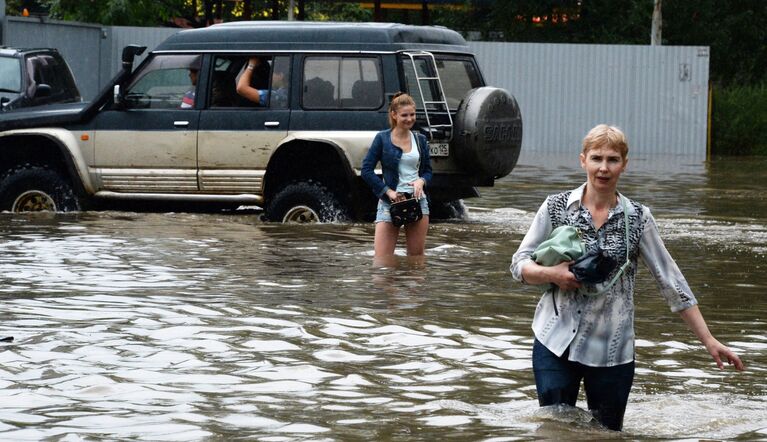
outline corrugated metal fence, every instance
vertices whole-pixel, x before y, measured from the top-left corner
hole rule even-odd
[[[685,155],[705,160],[707,139],[709,47],[597,45],[470,42],[488,83],[509,89],[519,102],[524,124],[523,151],[570,152],[578,148],[587,130],[599,123],[613,124],[622,128],[628,136],[633,156],[658,154]]]
[[[629,137],[633,157],[653,155],[683,155],[692,160],[704,160],[706,156],[707,134],[709,54],[707,47],[594,45],[469,42],[475,52],[488,84],[506,88],[514,94],[520,105],[524,121],[523,157],[533,152],[564,153],[577,149],[587,130],[601,122],[621,126]],[[150,50],[178,29],[167,28],[109,27],[7,16],[2,25],[2,44],[19,47],[54,47],[59,49],[71,65],[84,97],[91,100],[118,70],[122,47],[132,43],[147,46]]]

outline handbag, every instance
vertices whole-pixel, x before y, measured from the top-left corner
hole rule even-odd
[[[546,266],[553,266],[565,261],[574,261],[568,268],[583,285],[577,292],[587,296],[598,296],[608,291],[618,280],[630,263],[628,246],[629,242],[629,224],[627,208],[625,197],[620,198],[624,214],[626,249],[626,260],[619,270],[607,284],[600,287],[596,285],[603,283],[618,265],[617,261],[608,255],[600,248],[586,253],[586,248],[580,236],[578,229],[572,226],[562,225],[553,230],[548,239],[542,242],[534,251],[531,257],[536,263]]]
[[[422,209],[421,211],[420,201],[412,197],[410,193],[404,193],[406,199],[391,204],[390,210],[393,226],[400,227],[415,222],[423,218]]]
[[[542,242],[534,251],[531,257],[536,263],[545,266],[553,266],[565,261],[573,261],[584,255],[586,248],[580,236],[579,230],[573,226],[563,225],[553,230],[548,239]]]
[[[590,252],[578,259],[569,266],[570,270],[583,285],[576,291],[580,294],[588,296],[598,296],[604,294],[616,283],[630,263],[629,248],[629,223],[627,207],[625,200],[622,196],[621,201],[624,214],[626,254],[626,260],[618,271],[608,283],[602,284],[615,269],[619,263],[613,258],[609,256],[599,247],[595,250]]]

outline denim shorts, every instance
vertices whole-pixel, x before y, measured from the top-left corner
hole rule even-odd
[[[391,204],[380,199],[379,199],[378,203],[376,216],[375,223],[382,222],[392,222],[390,211]],[[429,211],[428,200],[424,195],[419,201],[422,213],[424,216],[429,215]]]
[[[635,366],[635,362],[608,367],[591,367],[568,360],[568,350],[559,358],[536,339],[533,346],[533,367],[539,402],[540,406],[563,404],[575,406],[578,396],[581,381],[583,381],[589,410],[600,423],[611,430],[621,431],[625,410],[633,381]]]

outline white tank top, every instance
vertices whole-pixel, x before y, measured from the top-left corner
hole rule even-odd
[[[414,189],[412,185],[408,184],[419,178],[418,170],[420,159],[420,154],[415,136],[411,131],[411,151],[403,154],[400,161],[398,170],[399,174],[399,180],[396,192],[402,192],[413,193]]]

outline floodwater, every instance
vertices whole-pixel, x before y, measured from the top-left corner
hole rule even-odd
[[[767,285],[763,276],[767,265],[767,159],[721,159],[707,166],[678,159],[632,159],[620,190],[652,208],[667,245],[690,282],[713,334],[740,354],[748,371],[718,370],[697,340],[665,305],[646,269],[640,270],[637,297],[637,371],[622,434],[605,431],[591,422],[582,399],[576,408],[538,408],[531,369],[531,322],[539,291],[513,283],[508,270],[510,260],[544,195],[580,185],[583,175],[574,156],[529,159],[480,198],[468,201],[469,220],[431,225],[425,262],[412,262],[401,256],[383,266],[372,263],[372,224],[283,225],[263,223],[252,213],[213,214],[106,212],[18,215],[0,214],[0,337],[14,340],[0,343],[0,440],[187,440],[467,441],[624,439],[628,440],[767,439]]]

